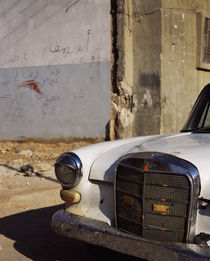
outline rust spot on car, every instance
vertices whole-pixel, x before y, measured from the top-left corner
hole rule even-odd
[[[175,156],[180,154],[180,152],[175,152],[177,151],[170,153]]]

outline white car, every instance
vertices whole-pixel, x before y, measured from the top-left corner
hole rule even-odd
[[[58,158],[55,164],[55,172],[58,180],[62,186],[60,193],[62,199],[66,202],[65,209],[56,212],[52,218],[52,228],[56,233],[97,245],[109,248],[130,255],[150,260],[187,260],[196,258],[204,260],[210,260],[210,251],[208,244],[210,237],[210,97],[210,83],[202,90],[182,131],[178,134],[137,137],[128,139],[104,142],[77,149],[63,154]]]

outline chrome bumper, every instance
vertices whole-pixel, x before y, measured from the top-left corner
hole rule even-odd
[[[60,210],[54,214],[52,218],[52,229],[55,233],[79,240],[84,241],[91,244],[100,246],[104,247],[129,255],[149,260],[210,260],[210,249],[196,245],[192,244],[171,243],[151,241],[143,238],[124,233],[114,228],[107,224],[107,223],[69,213],[64,210]]]

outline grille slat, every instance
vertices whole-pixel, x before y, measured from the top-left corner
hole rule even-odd
[[[184,230],[176,229],[170,229],[158,227],[153,226],[149,225],[145,225],[144,228],[145,229],[155,230],[160,231],[164,231],[162,230],[170,232],[175,232],[179,231],[180,232],[184,232]]]
[[[138,198],[140,199],[143,197],[138,194],[135,194],[130,192],[126,190],[120,189],[122,188],[117,188],[118,191],[123,193],[134,197],[134,198]]]
[[[138,225],[142,225],[142,223],[140,222],[135,221],[124,216],[120,215],[119,214],[119,218],[120,218],[133,223]]]
[[[186,218],[187,216],[176,215],[172,215],[164,213],[163,214],[159,213],[154,213],[149,211],[145,211],[144,209],[144,213],[150,213],[150,214],[159,216],[162,215],[160,216],[173,217]]]
[[[155,240],[160,241],[164,239],[164,241],[173,242],[183,242],[185,238],[183,235],[184,235],[184,233],[179,231],[165,231],[150,229],[145,228],[142,234],[142,236],[146,238]]]
[[[126,163],[120,164],[117,169],[116,178],[116,222],[119,229],[150,239],[168,241],[184,242],[186,236],[190,198],[191,186],[187,175],[160,170],[162,164],[158,163],[155,165],[159,167],[157,171],[155,170],[143,172],[141,167],[144,161],[140,159],[132,159],[135,163],[135,167],[130,166],[127,158]]]
[[[185,227],[185,218],[187,217],[181,217],[166,215],[167,216],[161,215],[155,215],[152,213],[144,213],[145,218],[144,219],[144,224],[149,226],[149,225],[158,227],[163,228],[180,230],[184,231]]]
[[[165,201],[168,202],[180,203],[187,204],[188,206],[189,202],[188,201],[180,200],[182,201],[176,200],[174,200],[164,199],[164,203]],[[150,200],[163,201],[163,199],[156,197],[145,197],[145,200]]]
[[[189,190],[185,190],[177,188],[163,187],[146,186],[145,197],[154,197],[157,195],[161,195],[161,197],[166,199],[176,201],[180,199],[185,199],[188,203],[189,199]]]
[[[143,184],[144,183],[137,180],[133,180],[132,178],[128,177],[118,176],[118,179],[122,179],[127,181],[130,182],[139,184]]]
[[[168,185],[167,187],[169,188],[173,188],[184,189],[189,190],[190,188],[189,187],[185,187],[171,186]],[[158,187],[165,187],[163,183],[163,185],[157,184],[152,184],[148,183],[147,185],[153,187],[151,186]]]

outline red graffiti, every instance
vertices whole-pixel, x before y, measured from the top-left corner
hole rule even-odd
[[[27,81],[26,81],[18,85],[18,88],[22,88],[24,87],[29,88],[39,94],[43,94],[42,93],[39,88],[39,86],[38,88],[39,83],[33,80],[29,80]]]

